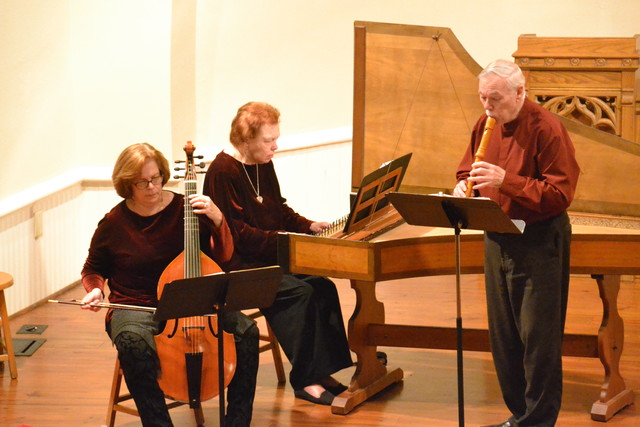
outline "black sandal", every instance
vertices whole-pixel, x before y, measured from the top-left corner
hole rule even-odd
[[[338,385],[333,386],[323,385],[324,388],[328,391],[335,396],[337,396],[348,389],[348,387],[344,385],[339,383]]]
[[[326,390],[321,393],[320,397],[315,397],[310,394],[303,389],[295,390],[294,393],[295,397],[317,404],[331,406],[333,401],[335,397],[332,393]]]

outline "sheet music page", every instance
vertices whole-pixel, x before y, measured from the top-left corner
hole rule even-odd
[[[460,197],[448,194],[441,192],[437,193],[432,193],[428,195],[434,196],[438,196],[456,198],[466,198],[464,197]],[[484,200],[490,200],[490,198],[486,197],[474,197],[475,199]]]

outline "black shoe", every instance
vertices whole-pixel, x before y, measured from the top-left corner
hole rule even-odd
[[[249,427],[251,422],[241,417],[227,416],[229,415],[225,416],[225,427]]]
[[[335,397],[332,393],[326,390],[317,398],[308,393],[303,389],[295,390],[294,393],[295,397],[317,404],[331,406],[332,403]]]
[[[502,423],[489,425],[483,426],[481,427],[516,427],[516,424],[512,423],[512,422],[508,420]]]
[[[331,386],[323,385],[324,388],[328,391],[335,396],[337,396],[348,389],[348,387],[342,384],[337,384],[339,385]]]
[[[387,355],[386,353],[381,351],[377,351],[376,353],[376,357],[379,362],[386,366],[388,362]],[[353,364],[354,365],[358,364],[354,361]]]
[[[386,353],[381,351],[377,351],[376,354],[377,359],[384,365],[386,366],[388,361],[387,359],[387,355]]]

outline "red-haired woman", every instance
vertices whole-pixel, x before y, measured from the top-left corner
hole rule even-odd
[[[211,197],[227,219],[234,239],[235,268],[253,268],[277,264],[277,233],[283,231],[303,233],[317,232],[329,226],[327,222],[314,222],[300,215],[287,205],[282,196],[272,160],[279,135],[279,111],[267,103],[251,102],[241,107],[232,122],[230,136],[231,146],[218,154],[207,171],[203,192]],[[285,275],[272,306],[262,311],[273,330],[292,366],[289,379],[297,397],[319,404],[331,405],[334,397],[347,389],[330,375],[352,365],[338,294],[334,283],[325,277],[298,275]]]

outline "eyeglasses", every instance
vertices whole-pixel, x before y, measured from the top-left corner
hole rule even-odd
[[[148,188],[149,184],[150,183],[154,185],[154,186],[158,186],[162,183],[163,177],[161,174],[153,177],[149,180],[143,180],[133,183],[133,185],[137,188],[141,190]]]

